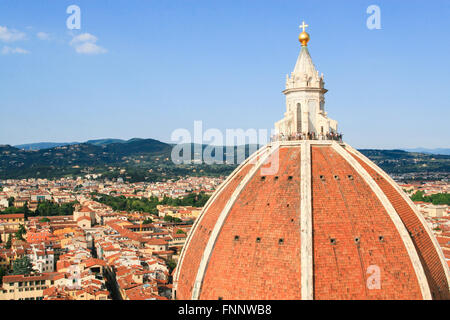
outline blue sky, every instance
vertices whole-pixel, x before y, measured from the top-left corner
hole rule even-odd
[[[153,138],[168,142],[172,131],[178,128],[193,129],[193,120],[202,120],[204,129],[272,128],[274,122],[282,118],[285,111],[283,91],[286,74],[292,72],[300,47],[298,41],[299,25],[304,19],[310,26],[310,53],[319,71],[324,73],[327,92],[326,108],[330,117],[337,120],[347,142],[358,148],[377,148],[450,147],[450,92],[449,88],[450,64],[450,1],[392,1],[335,1],[242,0],[238,1],[193,0],[149,1],[140,0],[52,1],[0,0],[0,144],[17,144],[44,141],[82,141],[98,138]],[[66,26],[66,8],[73,3],[81,8],[81,30],[68,30]],[[381,30],[368,30],[366,8],[374,3],[381,8]]]

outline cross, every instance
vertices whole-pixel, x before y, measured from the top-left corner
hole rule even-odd
[[[304,23],[306,22],[303,21],[302,25],[299,26],[299,28],[303,28],[303,32],[305,32],[305,28],[310,26]]]

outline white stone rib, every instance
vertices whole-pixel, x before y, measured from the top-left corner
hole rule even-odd
[[[241,192],[250,180],[269,157],[272,154],[279,148],[279,144],[276,144],[271,147],[264,147],[265,154],[259,153],[260,157],[257,162],[247,174],[244,179],[240,182],[227,202],[218,219],[212,231],[202,257],[197,273],[192,293],[192,300],[197,300],[199,299],[202,283],[211,254],[217,240],[220,231],[230,211]]]
[[[206,203],[201,212],[195,221],[187,237],[185,244],[182,249],[176,271],[175,273],[173,282],[174,286],[174,290],[176,290],[179,275],[184,259],[185,252],[187,251],[190,244],[191,240],[202,220],[205,214],[210,206],[226,187],[229,183],[245,165],[257,158],[264,150],[267,146],[262,147],[249,157],[230,174],[220,185]]]
[[[301,249],[301,296],[302,300],[313,300],[314,283],[313,282],[313,255],[312,222],[311,171],[311,145],[309,141],[304,141],[301,146],[300,196],[301,194],[300,212]]]
[[[408,204],[418,218],[431,240],[439,256],[442,265],[450,288],[450,270],[445,257],[439,244],[436,238],[432,233],[425,220],[418,210],[417,207],[394,180],[386,173],[377,166],[369,159],[357,150],[346,144],[345,145],[347,149],[358,157],[373,169],[387,181],[402,197]]]
[[[428,282],[417,252],[408,232],[401,219],[391,203],[376,182],[357,160],[350,155],[344,148],[336,143],[333,143],[333,149],[346,160],[365,181],[376,195],[382,204],[398,231],[402,239],[411,261],[416,274],[419,286],[424,300],[431,300],[432,298]]]

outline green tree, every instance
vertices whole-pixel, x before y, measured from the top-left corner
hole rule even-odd
[[[31,212],[28,207],[28,202],[25,202],[24,206],[23,207],[23,211],[25,220],[29,219],[28,218],[31,214]]]
[[[48,218],[46,217],[43,218],[38,221],[42,223],[48,222],[52,221]]]
[[[176,233],[177,234],[186,234],[186,232],[184,230],[180,229],[178,229]]]
[[[174,260],[170,259],[169,258],[166,262],[166,264],[169,270],[169,273],[170,275],[175,268],[177,264]]]
[[[442,193],[434,194],[427,196],[421,191],[419,190],[410,197],[414,201],[421,201],[434,204],[435,205],[450,205],[450,193]]]
[[[15,275],[23,275],[32,273],[33,270],[31,261],[30,260],[28,257],[29,256],[24,256],[24,257],[20,259],[16,259],[13,264],[13,269],[12,273]]]
[[[164,221],[169,222],[173,222],[173,218],[174,219],[172,216],[166,215],[164,217]]]
[[[419,190],[411,196],[411,200],[416,201],[424,201],[424,192],[423,192]]]
[[[8,236],[8,239],[5,245],[6,250],[7,249],[10,249],[12,244],[12,237],[10,233]]]
[[[179,223],[183,221],[182,220],[178,218],[167,215],[164,217],[164,221],[169,222],[175,223]]]
[[[14,197],[10,197],[9,199],[8,197],[8,206],[11,207],[14,205],[15,198]]]
[[[46,200],[39,203],[37,208],[34,214],[36,216],[59,216],[72,215],[74,211],[74,206],[77,202],[64,203],[60,205],[51,201]]]
[[[15,234],[15,238],[19,240],[24,240],[23,235],[27,232],[24,226],[24,225],[21,224],[19,227],[18,231]]]
[[[152,219],[148,218],[144,220],[143,223],[144,224],[150,224],[154,221]]]
[[[0,284],[2,284],[2,280],[3,276],[5,276],[7,274],[7,270],[3,267],[0,267]]]

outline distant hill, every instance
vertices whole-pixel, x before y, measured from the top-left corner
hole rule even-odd
[[[171,157],[173,145],[152,139],[143,139],[135,138],[127,141],[116,139],[107,139],[91,140],[84,143],[67,144],[38,150],[22,149],[6,145],[0,145],[0,179],[43,178],[54,178],[66,176],[78,176],[90,173],[101,173],[104,177],[113,178],[121,177],[129,181],[159,181],[189,175],[228,175],[236,166],[238,149],[245,151],[246,158],[258,147],[246,145],[232,148],[235,154],[232,164],[207,164],[199,162],[186,164],[180,163],[176,164],[172,162]],[[437,155],[399,150],[379,150],[367,149],[359,150],[373,161],[389,174],[420,173],[438,173],[446,177],[450,171],[450,155]],[[227,147],[222,147],[221,154],[216,155],[218,159],[228,160]],[[191,150],[191,160],[195,155],[194,144],[190,144]],[[202,150],[207,149],[208,145],[201,145]]]
[[[450,155],[450,148],[437,148],[433,149],[421,148],[416,148],[412,149],[404,149],[404,151],[413,152],[423,153],[432,154],[446,155]]]
[[[34,143],[17,145],[13,146],[19,149],[28,150],[36,150],[47,149],[61,146],[74,144],[78,144],[80,142],[69,142],[71,143],[63,142],[60,143],[56,142],[41,142],[37,143]]]
[[[125,143],[126,141],[127,140],[117,139],[113,139],[107,138],[109,139],[105,139],[89,140],[84,143],[96,145],[105,145],[113,143]]]
[[[413,152],[409,152],[402,150],[387,150],[365,149],[358,150],[369,158],[389,174],[416,173],[426,172],[431,173],[435,172],[450,173],[450,155],[442,155]]]
[[[26,144],[16,145],[14,147],[25,150],[37,150],[48,149],[56,147],[86,143],[89,144],[101,146],[102,145],[106,145],[114,143],[125,143],[131,141],[138,140],[142,140],[144,139],[135,138],[128,140],[107,138],[103,139],[90,140],[83,142],[42,142]]]

